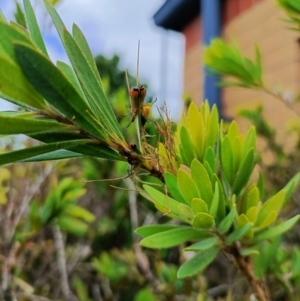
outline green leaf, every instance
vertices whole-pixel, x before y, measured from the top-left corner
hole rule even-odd
[[[244,204],[243,212],[246,212],[249,208],[254,207],[256,207],[260,201],[260,195],[258,187],[256,185],[252,184],[247,190],[246,192]]]
[[[64,215],[60,215],[57,219],[57,224],[61,229],[65,231],[73,234],[79,236],[83,236],[86,232],[89,226],[80,220],[79,219]]]
[[[53,120],[44,119],[36,113],[32,112],[28,113],[20,112],[0,112],[0,135],[26,134],[35,133],[41,131],[59,130],[62,129],[66,131],[69,128],[71,131],[71,127],[57,122]]]
[[[256,148],[256,134],[255,127],[251,125],[247,132],[243,145],[242,152],[242,158],[243,156],[244,158],[252,147],[254,151]]]
[[[276,211],[271,211],[258,226],[258,230],[261,230],[267,227],[276,221],[278,214]]]
[[[253,238],[253,242],[255,243],[275,237],[282,234],[287,231],[291,229],[294,225],[296,223],[297,223],[300,218],[300,215],[296,215],[296,216],[284,222],[283,222],[277,226],[271,228],[263,231],[259,233]]]
[[[225,206],[226,201],[226,197],[224,191],[223,186],[220,181],[217,175],[215,174],[213,174],[211,178],[212,186],[215,187],[216,187],[216,183],[218,183],[219,197],[218,204],[218,208],[217,213],[215,217],[216,221],[219,222],[223,220],[225,216],[226,212],[226,204]]]
[[[200,212],[196,214],[192,222],[192,226],[195,228],[202,229],[208,229],[213,227],[215,223],[213,216],[209,215],[211,214],[205,213]]]
[[[148,225],[137,228],[134,232],[140,236],[144,238],[158,233],[174,229],[185,228],[187,227],[174,225],[166,224],[162,224],[164,225]]]
[[[208,125],[207,130],[205,141],[205,149],[211,148],[214,149],[216,141],[218,137],[219,129],[219,117],[218,110],[215,104],[213,106],[210,113],[209,127]],[[213,171],[215,171],[214,168]]]
[[[227,232],[232,225],[234,220],[235,207],[233,207],[229,213],[227,215],[220,223],[218,227],[218,231],[221,233],[223,233]]]
[[[0,154],[0,165],[16,162],[33,157],[47,153],[59,149],[67,149],[73,146],[75,146],[81,144],[85,144],[90,142],[93,140],[87,139],[82,139],[80,140],[68,141],[52,143],[45,145],[18,150]]]
[[[188,219],[188,220],[192,220],[194,217],[194,213],[191,207],[185,204],[180,203],[178,206],[178,210],[181,214],[182,215]]]
[[[188,124],[188,128],[190,136],[194,151],[196,153],[198,160],[202,160],[204,152],[204,125],[203,118],[199,110],[194,102],[191,102],[188,109],[188,116],[187,120]]]
[[[277,194],[273,196],[265,202],[259,211],[256,224],[258,226],[264,221],[269,214],[273,211],[278,214],[284,202],[285,198],[285,191],[286,190],[282,189]]]
[[[156,207],[165,214],[167,214],[167,215],[189,223],[190,221],[184,216],[181,213],[178,206],[180,203],[176,201],[167,195],[148,185],[143,185],[144,189],[151,198]]]
[[[191,208],[192,208],[194,213],[196,214],[200,212],[204,213],[208,213],[208,207],[205,201],[199,198],[193,198],[191,204]]]
[[[234,172],[233,174],[234,169],[233,162],[233,153],[230,141],[228,137],[226,135],[221,143],[221,158],[222,170],[229,184],[231,185],[233,184],[234,176]]]
[[[92,222],[95,220],[95,216],[84,208],[75,204],[68,204],[64,209],[64,213],[71,216],[76,217],[74,218],[79,218],[87,222]]]
[[[218,210],[220,197],[219,191],[219,187],[218,182],[215,182],[215,188],[212,200],[211,205],[209,209],[209,213],[214,217],[216,216]]]
[[[181,193],[185,199],[187,204],[191,204],[192,199],[195,198],[199,198],[201,197],[196,185],[194,181],[191,176],[187,172],[180,168],[178,171],[177,176],[177,180],[179,189]]]
[[[48,56],[48,54],[42,37],[33,9],[29,0],[23,0],[25,13],[27,27],[29,31],[32,40],[38,48],[42,51],[44,55]]]
[[[23,12],[19,3],[17,2],[15,2],[16,6],[16,10],[14,14],[14,15],[16,22],[25,28],[26,28],[26,25],[25,16]],[[1,10],[0,13],[1,14],[2,14]]]
[[[35,108],[39,110],[43,110],[47,107],[46,103],[29,82],[25,76],[19,66],[15,65],[17,64],[1,54],[0,54],[0,76],[1,80],[0,91],[0,97],[6,100],[22,107],[30,107]],[[1,25],[0,28],[1,31]]]
[[[105,128],[107,132],[110,132],[117,136],[120,140],[125,141],[122,133],[118,122],[111,105],[106,96],[99,80],[99,76],[96,76],[93,70],[81,50],[80,47],[73,38],[67,30],[63,30],[64,44],[72,65],[81,85],[89,103],[93,113],[96,118],[101,125]]]
[[[177,277],[179,278],[183,278],[187,277],[192,276],[202,271],[215,259],[219,252],[219,248],[217,247],[212,247],[212,248],[200,251],[196,253],[194,257],[193,257],[182,265],[179,269],[177,273]]]
[[[215,246],[219,243],[219,238],[217,237],[212,237],[210,238],[204,239],[196,243],[195,243],[184,249],[186,251],[196,251],[205,250],[211,248]]]
[[[147,237],[141,240],[140,244],[145,247],[151,248],[155,248],[159,249],[164,248],[169,248],[187,241],[195,239],[199,239],[210,236],[207,232],[207,231],[196,229],[189,227],[185,227],[187,228],[181,227],[183,228],[174,229],[161,232]]]
[[[245,214],[242,214],[238,216],[237,221],[238,228],[241,228],[250,222],[251,222]],[[253,236],[253,230],[251,229],[245,234],[245,238],[252,238]]]
[[[258,213],[258,207],[254,206],[252,207],[251,207],[247,210],[246,215],[249,221],[255,224],[257,219]]]
[[[56,28],[60,37],[60,38],[63,43],[63,28],[65,28],[65,26],[62,21],[60,17],[54,8],[50,3],[49,0],[44,0],[44,4],[49,13]]]
[[[83,156],[82,154],[69,151],[65,150],[58,150],[44,154],[28,158],[29,159],[26,159],[18,161],[19,162],[35,162],[42,161],[57,160],[61,160],[65,159],[81,157]]]
[[[181,142],[179,146],[180,150],[180,152],[183,164],[190,166],[191,163],[195,157],[195,154],[193,150],[193,147],[188,131],[185,126],[182,126],[180,130],[180,138]]]
[[[110,160],[125,161],[124,157],[120,156],[118,152],[110,148],[104,144],[98,144],[90,143],[83,145],[79,145],[69,148],[68,150],[73,152],[78,153],[89,156]],[[32,138],[45,143],[49,143],[66,141],[70,141],[77,140],[81,138],[81,136],[74,132],[64,132],[62,131],[58,132],[48,131],[44,132],[31,134],[28,135]]]
[[[186,200],[185,199],[182,195],[179,189],[177,182],[177,177],[171,173],[167,172],[164,174],[164,178],[167,188],[167,189],[171,196],[177,201],[181,203],[187,204]]]
[[[253,223],[250,222],[248,223],[242,227],[232,232],[226,239],[226,244],[230,245],[231,244],[236,241],[239,240],[245,236],[249,230],[253,227]]]
[[[216,171],[217,166],[216,155],[212,147],[208,147],[205,152],[203,162],[204,160],[204,165],[206,161],[210,167],[210,168],[214,174]]]
[[[77,92],[81,95],[82,99],[86,100],[82,89],[78,80],[73,70],[69,65],[64,62],[60,61],[57,61],[57,66],[61,71],[65,77],[69,80],[72,85],[73,83],[74,88],[76,88]]]
[[[233,189],[233,193],[237,194],[240,193],[247,183],[253,171],[254,165],[254,152],[253,148],[251,148],[243,159],[238,170],[233,186],[232,191]]]
[[[73,24],[72,31],[74,39],[80,48],[86,59],[88,63],[96,78],[98,78],[99,81],[101,81],[98,70],[96,65],[95,60],[90,49],[86,39],[79,27],[75,24]]]
[[[194,181],[200,194],[202,199],[207,203],[208,207],[210,207],[211,201],[212,203],[213,193],[212,184],[210,180],[209,176],[205,168],[201,162],[196,159],[195,158],[192,162],[191,167],[191,172],[192,178]]]
[[[8,24],[4,22],[0,22],[0,30],[1,34],[0,45],[0,52],[3,57],[7,58],[10,62],[10,63],[14,63],[15,61],[15,54],[13,44],[13,42],[17,42],[16,41],[25,43],[29,45],[33,45],[27,32],[28,31],[18,29],[12,26],[12,24]]]
[[[284,189],[285,193],[285,203],[289,200],[291,196],[299,184],[300,182],[300,172],[299,172],[293,176],[285,186],[283,189]]]
[[[106,138],[107,134],[103,130],[88,113],[90,109],[73,86],[63,75],[60,70],[56,68],[49,59],[34,49],[23,44],[15,44],[15,48],[17,59],[24,73],[31,83],[41,95],[43,95],[46,100],[69,119],[85,130],[99,137]]]

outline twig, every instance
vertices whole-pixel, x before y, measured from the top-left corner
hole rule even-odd
[[[59,227],[55,225],[53,228],[54,239],[55,245],[57,251],[58,259],[58,269],[60,274],[61,282],[61,288],[63,296],[65,300],[72,300],[77,299],[71,292],[68,280],[67,265],[65,255],[63,237]]]
[[[268,301],[269,299],[267,290],[262,285],[255,277],[253,273],[253,271],[251,267],[250,257],[246,257],[241,255],[237,244],[235,244],[231,246],[229,253],[233,255],[236,263],[240,271],[242,271],[244,275],[245,275],[255,294],[259,301]]]

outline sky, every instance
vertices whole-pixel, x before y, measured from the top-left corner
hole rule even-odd
[[[182,34],[157,27],[154,23],[153,16],[165,0],[142,1],[138,0],[63,0],[56,8],[68,30],[71,30],[73,22],[77,24],[83,32],[94,55],[102,54],[109,57],[117,53],[121,58],[121,69],[127,69],[132,74],[136,73],[137,45],[140,39],[139,83],[147,82],[152,97],[157,98],[157,104],[161,107],[165,100],[169,110],[174,120],[179,118],[182,106],[181,98],[183,85],[184,43],[184,38]],[[50,56],[53,61],[59,60],[68,61],[55,30],[54,26],[51,26],[51,21],[45,10],[42,0],[30,0],[36,12]],[[14,8],[14,0],[0,0],[0,8],[8,20],[13,18]]]

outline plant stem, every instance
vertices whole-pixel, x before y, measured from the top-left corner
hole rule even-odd
[[[253,273],[252,267],[251,264],[251,258],[248,256],[242,256],[239,250],[238,244],[234,244],[230,250],[230,254],[232,254],[239,269],[243,272],[252,288],[255,294],[259,301],[268,301],[270,300],[268,294],[268,293],[265,287],[263,287],[259,280],[256,279]]]

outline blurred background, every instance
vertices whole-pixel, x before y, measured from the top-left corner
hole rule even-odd
[[[166,101],[172,117],[178,119],[180,114],[183,80],[184,38],[182,34],[157,27],[154,23],[153,16],[165,0],[142,1],[132,0],[127,1],[87,0],[61,0],[55,7],[68,29],[75,23],[80,27],[86,37],[94,56],[102,55],[110,59],[114,54],[120,57],[119,69],[128,70],[132,75],[136,75],[137,53],[137,45],[139,40],[141,44],[140,48],[139,83],[148,83],[148,97],[157,98],[157,103],[160,107]],[[47,48],[53,61],[59,60],[68,61],[59,39],[41,0],[33,0],[32,4],[36,12],[39,24],[42,29]],[[15,2],[10,0],[0,0],[0,8],[8,20],[13,20],[16,9]]]

